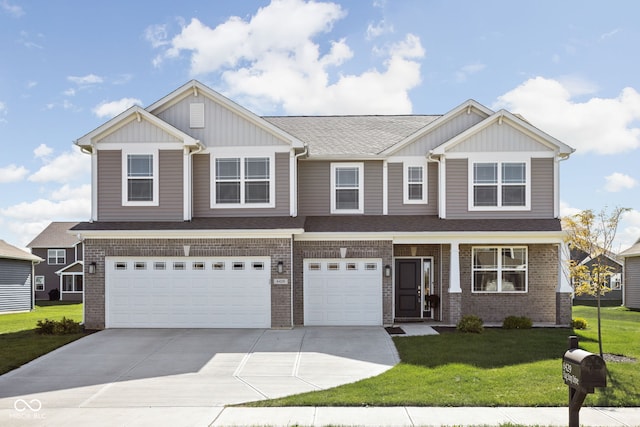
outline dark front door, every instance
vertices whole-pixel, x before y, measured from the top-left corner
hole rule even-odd
[[[420,317],[421,303],[421,259],[397,259],[395,266],[395,290],[396,298],[395,317]]]

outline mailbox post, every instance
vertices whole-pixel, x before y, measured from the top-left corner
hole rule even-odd
[[[598,355],[584,351],[578,348],[578,338],[575,336],[569,336],[569,350],[564,354],[562,368],[564,382],[569,386],[569,427],[579,427],[579,412],[587,394],[594,393],[595,387],[606,387],[606,365],[603,359]]]

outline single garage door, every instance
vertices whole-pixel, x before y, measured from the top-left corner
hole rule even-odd
[[[335,326],[382,325],[382,259],[305,259],[304,264],[304,325]]]
[[[106,299],[105,314],[106,327],[112,328],[271,328],[270,257],[260,257],[198,258],[192,257],[106,257],[105,295]]]

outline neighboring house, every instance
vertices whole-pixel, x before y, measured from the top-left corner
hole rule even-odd
[[[35,269],[35,294],[36,300],[49,300],[52,295],[60,300],[73,301],[82,301],[84,277],[83,270],[83,246],[76,233],[69,232],[70,228],[78,224],[77,222],[52,222],[37,236],[27,245],[31,249],[33,254],[43,258],[45,262],[38,264]]]
[[[624,291],[622,304],[626,307],[633,309],[640,309],[640,238],[634,245],[617,255],[624,260],[623,278],[624,282]]]
[[[34,266],[43,260],[36,256],[0,240],[0,313],[23,311],[30,311],[33,307],[34,303],[33,282],[33,274]]]
[[[194,80],[146,108],[133,107],[75,141],[92,162],[92,219],[71,229],[82,237],[85,247],[85,264],[95,272],[85,276],[85,323],[88,328],[131,327],[290,327],[298,325],[388,325],[400,320],[431,319],[453,325],[466,314],[477,314],[487,322],[500,322],[509,315],[527,316],[537,323],[567,325],[571,322],[571,290],[560,271],[563,237],[559,217],[559,166],[575,150],[505,110],[495,112],[471,100],[442,115],[288,117],[260,117]]]
[[[601,301],[611,303],[622,303],[623,286],[622,279],[623,261],[614,254],[610,252],[605,255],[600,255],[599,257],[593,258],[586,253],[578,249],[571,249],[570,254],[571,259],[580,265],[585,265],[591,270],[596,263],[600,262],[598,258],[601,258],[601,264],[611,267],[613,273],[604,284],[612,290],[601,296]],[[574,301],[595,301],[596,297],[586,294],[580,295],[574,294]]]

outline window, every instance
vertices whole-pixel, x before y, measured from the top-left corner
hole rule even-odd
[[[364,194],[363,185],[363,163],[333,163],[331,166],[331,186],[332,190],[331,201],[331,213],[363,213],[363,198]]]
[[[158,151],[152,153],[123,153],[123,170],[124,174],[122,195],[123,193],[123,205],[128,206],[158,206]]]
[[[214,172],[215,180],[213,201],[216,207],[225,207],[243,205],[250,207],[273,207],[273,194],[274,186],[272,182],[273,173],[272,168],[273,160],[269,157],[236,157],[232,158],[215,158],[214,165]]]
[[[66,250],[64,249],[48,249],[48,264],[51,265],[62,265],[66,264]]]
[[[164,262],[154,262],[154,270],[166,270],[166,263]]]
[[[38,291],[44,291],[45,289],[45,277],[43,276],[35,276],[35,290]]]
[[[184,262],[174,262],[173,265],[173,270],[179,271],[187,269],[186,268],[186,263]]]
[[[404,162],[404,204],[427,204],[426,169],[424,164],[413,162]]]
[[[217,262],[213,264],[213,269],[216,270],[224,270],[225,268],[225,263],[223,262]]]
[[[146,270],[146,262],[135,262],[134,265],[134,269],[137,270]]]
[[[198,271],[206,270],[205,269],[205,263],[203,262],[193,262],[192,265],[192,269]]]
[[[127,263],[125,262],[116,262],[114,266],[115,270],[126,270],[127,268]]]
[[[529,208],[528,168],[526,162],[476,162],[472,164],[471,180],[472,195],[470,197],[470,209],[494,208],[515,209]]]
[[[527,247],[474,247],[472,250],[472,261],[473,265],[472,286],[473,292],[527,292]]]
[[[77,274],[71,275],[67,274],[62,276],[62,292],[83,292],[83,275],[75,275]]]
[[[232,269],[235,270],[243,270],[245,269],[245,265],[244,262],[233,262],[232,265]]]

